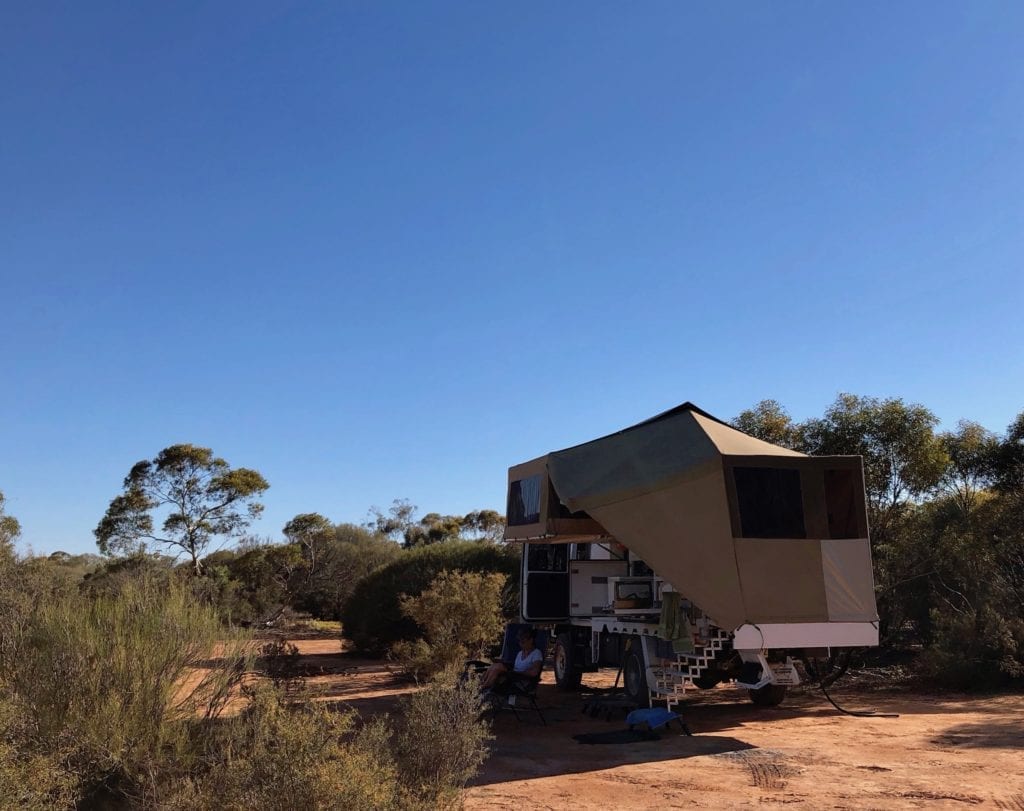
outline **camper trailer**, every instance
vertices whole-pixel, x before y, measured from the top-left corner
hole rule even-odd
[[[690,403],[686,403],[617,433],[525,462],[509,469],[506,542],[522,543],[521,609],[523,621],[551,627],[554,640],[554,675],[561,688],[578,687],[584,674],[605,667],[620,667],[625,691],[639,706],[662,700],[670,709],[690,690],[729,681],[746,690],[755,704],[781,703],[788,686],[800,683],[795,660],[826,655],[838,649],[878,645],[878,634],[861,457],[848,456],[811,457],[746,435]]]

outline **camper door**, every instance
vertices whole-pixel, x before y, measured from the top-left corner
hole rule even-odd
[[[564,620],[569,616],[570,586],[568,564],[569,544],[526,543],[524,547],[522,561],[522,613],[524,621],[531,622]]]

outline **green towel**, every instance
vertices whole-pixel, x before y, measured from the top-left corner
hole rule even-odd
[[[669,640],[677,654],[693,652],[694,647],[692,627],[687,616],[680,606],[680,594],[676,592],[663,592],[661,613],[658,633],[661,638]]]

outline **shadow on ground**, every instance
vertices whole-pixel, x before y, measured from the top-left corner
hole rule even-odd
[[[978,723],[954,725],[932,739],[932,743],[941,746],[980,748],[1024,748],[1024,720],[1014,718],[1001,721],[994,721],[983,724]]]

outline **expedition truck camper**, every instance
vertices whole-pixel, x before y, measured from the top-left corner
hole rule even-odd
[[[812,457],[751,437],[687,402],[651,419],[604,437],[509,468],[506,541],[523,543],[521,607],[523,620],[553,628],[555,678],[562,688],[578,687],[583,673],[605,666],[621,667],[626,694],[640,705],[663,700],[670,709],[691,687],[706,688],[731,679],[758,704],[777,704],[800,678],[793,660],[827,655],[839,649],[879,644],[861,458],[854,456]]]

